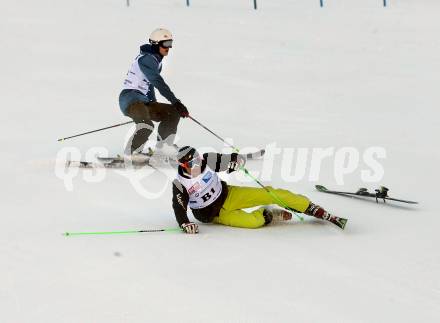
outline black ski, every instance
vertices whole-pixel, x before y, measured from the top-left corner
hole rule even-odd
[[[382,199],[384,203],[388,200],[406,203],[411,204],[418,204],[418,202],[412,201],[393,198],[389,197],[388,194],[389,189],[383,186],[375,190],[375,193],[370,192],[365,188],[361,188],[354,192],[349,192],[329,190],[325,187],[321,185],[316,185],[315,187],[318,191],[326,193],[344,196],[356,196],[370,198],[374,198],[377,203]]]

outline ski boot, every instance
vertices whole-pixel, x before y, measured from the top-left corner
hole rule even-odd
[[[179,148],[176,144],[170,143],[166,141],[158,141],[154,150],[153,156],[156,155],[166,156],[175,159],[177,155]]]
[[[286,210],[272,207],[265,207],[263,211],[263,215],[265,219],[265,224],[268,224],[272,222],[276,222],[287,221],[292,219],[292,214]]]
[[[178,166],[176,160],[179,147],[175,144],[170,144],[166,141],[158,141],[154,150],[150,158],[150,164],[156,166],[161,166],[170,165],[174,168]]]
[[[149,160],[152,156],[153,152],[151,148],[148,148],[148,152],[136,151],[135,151],[130,154],[126,154],[123,156],[118,155],[118,159],[119,158],[125,162],[130,162],[133,166],[144,165],[148,164]]]
[[[319,219],[322,219],[332,223],[338,226],[339,228],[344,229],[347,222],[347,219],[338,217],[330,214],[324,209],[318,205],[311,203],[310,203],[309,207],[308,207],[304,213],[304,214],[309,215],[315,217]]]

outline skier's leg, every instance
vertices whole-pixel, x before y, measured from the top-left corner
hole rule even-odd
[[[217,220],[217,223],[235,223],[235,221],[241,222],[235,219],[235,216],[243,213],[233,211],[238,211],[245,212],[241,208],[248,208],[263,205],[276,204],[284,208],[284,204],[297,211],[321,219],[334,223],[343,229],[347,221],[346,219],[332,215],[321,207],[312,203],[307,197],[293,193],[287,190],[281,189],[275,189],[271,187],[265,187],[274,194],[269,194],[265,189],[248,187],[229,186],[228,196],[219,214],[225,213],[224,220],[221,219],[221,215]],[[263,208],[253,212],[261,212],[262,216],[266,215],[266,223],[271,221],[267,218],[267,214],[263,214]],[[231,211],[232,213],[228,216]]]
[[[151,120],[155,121],[160,122],[158,129],[158,141],[166,142],[169,145],[173,145],[175,137],[177,131],[177,127],[180,119],[180,116],[174,106],[170,104],[161,103],[153,102],[148,104],[150,111],[151,116]]]
[[[150,122],[140,123],[136,123],[136,128],[134,133],[130,139],[131,143],[129,153],[132,154],[135,152],[142,152],[145,144],[147,141],[154,128],[153,122],[149,121]]]
[[[241,210],[226,210],[222,208],[218,216],[213,219],[213,223],[217,223],[220,224],[234,227],[247,228],[257,228],[261,227],[267,223],[265,218],[263,214],[263,210],[262,208],[252,212],[248,212]]]
[[[127,116],[133,119],[136,124],[136,129],[129,141],[125,153],[127,154],[131,154],[136,151],[137,152],[141,152],[145,143],[148,139],[154,128],[149,111],[148,107],[145,103],[141,102],[136,102],[129,106],[127,110]]]
[[[269,194],[265,189],[261,188],[234,186],[229,186],[228,196],[223,206],[227,210],[234,210],[253,207],[261,205],[265,205],[276,204],[284,208],[284,203],[291,208],[299,212],[304,212],[311,203],[307,197],[282,189],[275,189],[269,186],[265,187],[273,194]]]

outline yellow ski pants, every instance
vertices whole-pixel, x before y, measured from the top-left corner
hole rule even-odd
[[[213,219],[213,222],[229,226],[245,228],[259,228],[265,224],[263,213],[264,208],[260,208],[252,212],[247,212],[241,209],[274,204],[284,207],[283,205],[263,188],[232,186],[228,186],[228,195],[220,211],[218,216]],[[308,207],[310,202],[307,197],[293,193],[287,190],[281,189],[275,189],[269,186],[265,187],[271,191],[288,206],[300,212],[304,212]]]

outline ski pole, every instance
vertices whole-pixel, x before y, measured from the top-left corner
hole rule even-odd
[[[154,229],[136,230],[116,231],[107,231],[87,232],[66,232],[62,234],[65,236],[88,235],[100,235],[121,234],[133,234],[140,233],[161,232],[173,232],[182,231],[182,229],[178,228],[164,228],[162,229]]]
[[[63,138],[57,139],[57,141],[62,141],[73,138],[96,132],[112,128],[117,127],[128,124],[135,122],[133,121],[130,121],[126,122],[110,126],[102,128],[95,130],[90,131],[78,134]]]
[[[251,175],[247,169],[243,166],[239,169],[243,170],[245,174],[251,178],[260,186],[279,203],[286,209],[293,212],[302,222],[304,218],[297,214],[295,210],[291,208],[280,198],[273,192],[272,192],[263,185],[258,179]],[[239,150],[239,149],[228,143],[222,138],[216,134],[197,120],[190,116],[188,116],[189,118],[206,130],[222,141],[230,147],[234,149],[238,154]]]
[[[252,179],[260,186],[270,195],[279,203],[286,209],[292,212],[297,216],[300,221],[302,221],[305,219],[304,218],[296,213],[299,212],[295,210],[288,206],[282,199],[278,197],[278,195],[271,191],[266,187],[256,178],[243,166],[242,165],[240,169],[246,174],[246,175]]]
[[[203,128],[212,134],[217,138],[230,147],[236,152],[238,153],[239,151],[240,150],[227,142],[221,137],[212,131],[197,120],[191,116],[188,116],[188,118],[189,118]]]

